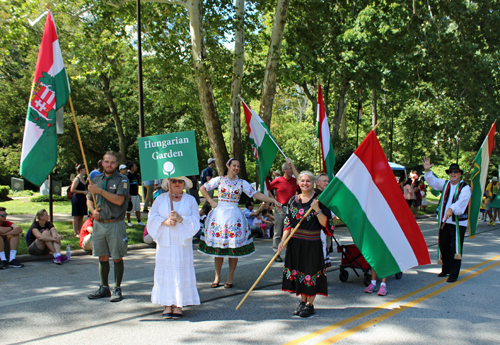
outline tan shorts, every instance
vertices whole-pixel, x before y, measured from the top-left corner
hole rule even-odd
[[[91,251],[92,249],[92,234],[87,234],[89,235],[86,235],[82,242],[82,249],[86,250],[87,251]]]
[[[139,211],[141,211],[140,200],[140,196],[138,195],[132,195],[130,200],[132,203],[132,208],[130,211],[126,211],[126,213],[131,213]]]
[[[127,224],[120,220],[115,222],[107,223],[102,223],[94,220],[94,224],[92,238],[92,242],[93,256],[104,256],[109,255],[114,259],[121,259],[127,254],[128,240],[126,232]]]

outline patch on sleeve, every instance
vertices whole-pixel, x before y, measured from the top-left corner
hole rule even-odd
[[[127,185],[127,180],[122,180],[123,184],[123,187],[124,189],[128,188]]]

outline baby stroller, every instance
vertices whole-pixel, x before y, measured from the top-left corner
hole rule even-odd
[[[340,267],[339,278],[342,282],[346,282],[349,276],[349,272],[345,268],[351,268],[358,277],[360,277],[356,269],[362,270],[364,275],[364,282],[365,286],[369,285],[371,281],[371,268],[355,244],[341,245],[333,235],[333,238],[337,245],[337,252],[342,254]],[[400,272],[395,275],[395,279],[401,279],[403,274],[404,273]]]

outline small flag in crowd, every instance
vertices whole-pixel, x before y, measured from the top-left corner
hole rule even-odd
[[[480,207],[487,182],[489,160],[495,143],[496,125],[494,122],[485,139],[474,160],[474,165],[473,172],[471,176],[471,197],[469,207],[468,221],[469,233],[469,237],[472,238],[476,236],[476,230],[479,218]],[[496,199],[488,207],[500,208],[500,200]]]
[[[29,101],[24,133],[20,171],[22,176],[39,187],[47,178],[56,164],[57,156],[56,110],[64,106],[69,96],[69,83],[61,53],[55,25],[51,12],[48,11],[45,27],[39,53]]]
[[[277,145],[272,137],[268,128],[261,118],[241,99],[244,111],[245,118],[253,152],[255,157],[259,179],[260,191],[264,194],[266,186],[265,180],[269,172],[276,157],[278,149]]]
[[[430,259],[425,240],[403,196],[374,131],[371,131],[351,156],[320,196],[318,200],[332,210],[347,226],[350,231],[355,244],[360,250],[363,256],[379,277],[384,277],[401,272],[414,266],[430,264]]]
[[[319,85],[318,90],[318,102],[317,125],[317,136],[320,141],[323,163],[323,172],[327,173],[329,180],[332,180],[334,175],[333,172],[335,164],[335,156],[331,139],[330,134],[329,127],[324,104],[322,90],[321,85]]]

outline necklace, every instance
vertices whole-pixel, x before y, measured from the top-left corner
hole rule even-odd
[[[181,197],[183,193],[182,193],[178,195],[172,193],[172,195],[176,198],[177,198]]]

